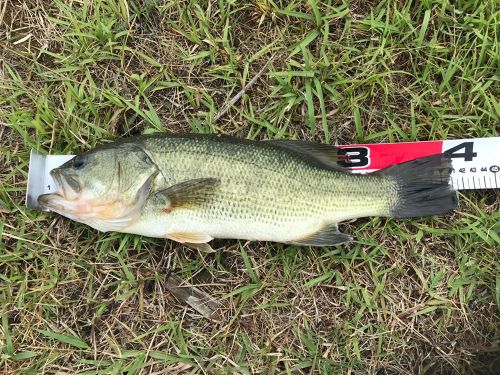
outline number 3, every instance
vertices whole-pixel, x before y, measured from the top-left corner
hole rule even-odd
[[[347,154],[349,158],[348,162],[340,161],[337,163],[343,167],[356,168],[360,168],[369,166],[370,162],[369,155],[369,149],[365,147],[344,147],[338,154]]]

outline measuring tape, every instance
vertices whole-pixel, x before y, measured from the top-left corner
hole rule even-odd
[[[497,189],[500,185],[500,137],[487,138],[435,141],[374,144],[361,144],[337,146],[343,149],[349,157],[349,167],[353,173],[366,173],[411,160],[440,153],[445,153],[451,158],[453,170],[451,176],[451,183],[456,190],[481,189]],[[72,159],[75,155],[43,155],[31,150],[26,201],[26,207],[42,211],[48,211],[37,203],[38,195],[56,192],[56,186],[50,174],[51,170]]]
[[[484,138],[453,140],[414,142],[371,144],[364,144],[340,146],[349,157],[349,166],[353,173],[368,173],[414,159],[441,153],[447,154],[452,161],[451,183],[456,190],[491,189],[498,189],[500,185],[500,136],[490,138]]]

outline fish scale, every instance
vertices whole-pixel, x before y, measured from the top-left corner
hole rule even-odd
[[[152,206],[139,221],[166,233],[173,231],[202,231],[219,238],[238,238],[243,236],[253,239],[292,241],[319,230],[327,224],[336,222],[360,213],[378,215],[388,212],[390,201],[387,193],[392,183],[385,179],[348,174],[334,170],[321,169],[286,149],[269,144],[214,137],[195,138],[191,136],[161,137],[144,138],[142,146],[162,171],[168,171],[169,177],[174,184],[186,180],[213,176],[221,180],[220,187],[207,205],[166,214],[155,206],[157,202],[151,202]],[[139,231],[144,231],[144,225],[140,225]]]

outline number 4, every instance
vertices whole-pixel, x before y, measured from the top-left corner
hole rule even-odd
[[[474,142],[470,141],[471,142],[463,142],[456,146],[444,152],[444,154],[450,158],[462,158],[466,161],[472,161],[475,156],[476,158],[477,154],[477,153],[473,151],[473,146]],[[456,152],[462,149],[464,149],[464,152],[458,153]]]

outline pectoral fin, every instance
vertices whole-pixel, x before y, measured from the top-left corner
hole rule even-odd
[[[163,190],[156,192],[156,195],[160,195],[167,199],[167,203],[164,210],[168,212],[176,208],[183,207],[190,207],[199,205],[211,199],[216,191],[219,184],[220,184],[220,180],[215,178],[202,178],[200,179],[196,179],[185,181],[167,188]]]
[[[291,241],[288,243],[303,246],[330,246],[339,245],[351,241],[352,237],[339,231],[337,224],[332,224],[306,237]]]

